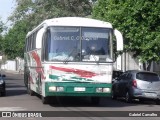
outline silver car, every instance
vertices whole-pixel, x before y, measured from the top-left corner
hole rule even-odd
[[[121,76],[115,79],[112,86],[112,98],[115,99],[118,97],[124,97],[126,101],[126,102],[130,102],[134,99],[139,99],[140,101],[149,100],[153,100],[158,104],[160,104],[160,76],[159,78],[158,74],[152,72],[146,71],[133,70],[129,70],[129,71],[124,72]]]

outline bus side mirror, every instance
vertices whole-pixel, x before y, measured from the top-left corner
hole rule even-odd
[[[117,51],[123,51],[123,37],[121,33],[121,32],[116,29],[114,31],[115,38],[116,36],[117,47]]]

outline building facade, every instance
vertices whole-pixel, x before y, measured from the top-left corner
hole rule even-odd
[[[143,66],[139,59],[137,58],[133,58],[133,53],[129,52],[128,53],[124,53],[120,56],[118,57],[116,61],[114,66],[114,70],[119,71],[124,71],[122,72],[129,70],[134,70],[132,69],[139,70],[143,70]],[[160,74],[160,61],[159,63],[153,62],[152,62],[150,71],[155,72],[159,74]]]

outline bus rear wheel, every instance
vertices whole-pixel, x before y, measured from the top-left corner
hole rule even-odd
[[[91,100],[92,104],[97,105],[100,103],[100,97],[91,97]]]
[[[111,97],[113,100],[117,99],[117,97],[114,91],[115,90],[112,90]]]

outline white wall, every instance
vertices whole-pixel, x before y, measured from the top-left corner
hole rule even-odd
[[[153,71],[158,73],[160,76],[160,61],[159,63],[153,62]]]
[[[139,68],[139,60],[135,58],[131,57],[134,55],[131,53],[123,53],[122,55],[118,57],[114,65],[114,69],[116,70],[120,70],[124,72],[124,71],[136,69],[138,70]]]
[[[143,66],[139,59],[135,58],[133,58],[133,53],[129,52],[130,53],[124,53],[120,56],[118,57],[114,65],[114,70],[120,70],[124,71],[137,69],[135,70],[143,70]],[[150,71],[156,72],[160,74],[160,62],[158,63],[152,62]]]
[[[127,65],[125,65],[126,69],[127,70],[139,70],[139,59],[135,58],[133,58],[133,53],[129,52],[130,53],[126,53],[126,61],[123,63]]]
[[[7,60],[6,64],[1,66],[1,69],[9,70],[16,71],[16,61],[14,60]]]

